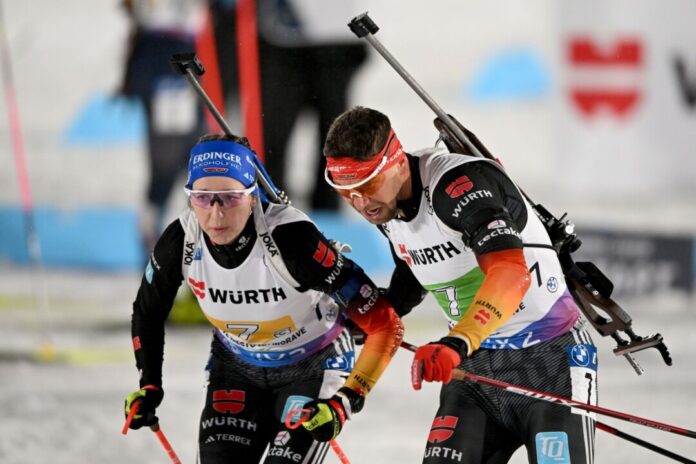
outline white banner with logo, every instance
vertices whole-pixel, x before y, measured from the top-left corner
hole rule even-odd
[[[696,194],[696,26],[696,2],[688,0],[611,0],[587,0],[580,2],[562,2],[559,8],[559,93],[556,123],[559,188],[574,195],[584,195],[591,200],[635,202],[636,207],[648,203],[658,205],[661,200],[694,198]]]

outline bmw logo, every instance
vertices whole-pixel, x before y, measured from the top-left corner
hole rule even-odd
[[[547,282],[547,289],[549,292],[554,293],[558,290],[558,280],[554,277],[550,277]]]
[[[571,351],[571,355],[573,359],[579,366],[584,367],[589,365],[590,361],[590,355],[588,350],[585,345],[574,345]]]

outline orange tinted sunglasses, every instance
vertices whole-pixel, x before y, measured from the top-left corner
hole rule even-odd
[[[357,187],[349,189],[335,189],[339,194],[351,202],[354,196],[363,197],[369,197],[373,195],[383,186],[386,176],[385,177],[385,171],[380,173],[365,183]]]

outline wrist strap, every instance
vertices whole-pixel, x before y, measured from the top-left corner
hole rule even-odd
[[[336,412],[342,427],[347,418],[346,415],[346,410],[343,405],[333,398],[328,400],[328,403]]]

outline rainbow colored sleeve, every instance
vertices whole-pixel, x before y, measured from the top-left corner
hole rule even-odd
[[[522,249],[509,249],[482,254],[477,257],[479,265],[485,275],[484,281],[478,290],[467,312],[452,329],[448,336],[462,338],[468,343],[469,349],[468,355],[480,347],[481,343],[509,319],[516,311],[530,285],[531,281]]]
[[[366,396],[377,382],[399,347],[403,337],[404,327],[399,317],[384,297],[380,297],[371,309],[364,314],[354,310],[349,310],[349,316],[368,336],[352,371],[344,386],[352,389],[361,395]]]

